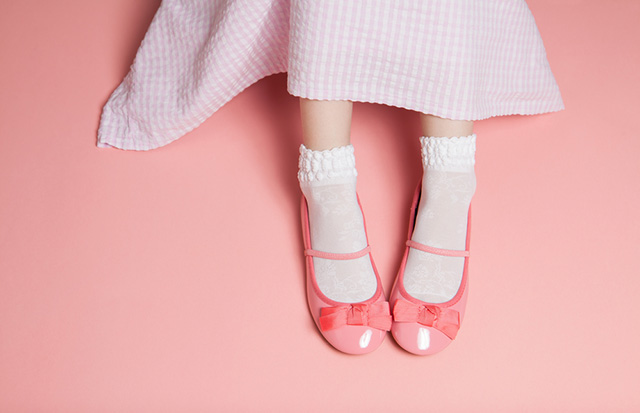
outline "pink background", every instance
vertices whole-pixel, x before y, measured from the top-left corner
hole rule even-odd
[[[466,320],[457,340],[446,351],[426,359],[406,353],[389,337],[374,354],[348,357],[329,346],[315,329],[306,305],[296,172],[301,129],[297,99],[286,92],[286,73],[267,77],[245,90],[194,131],[168,146],[147,153],[95,148],[96,134],[101,108],[125,74],[160,1],[0,0],[0,393],[0,411],[128,412],[227,411],[521,411],[631,411],[640,409],[639,375],[640,219],[640,142],[636,117],[640,114],[640,4],[636,1],[529,0],[567,109],[553,114],[494,118],[478,122],[477,179],[471,247],[471,289]],[[353,137],[360,174],[358,183],[375,258],[388,293],[401,257],[412,191],[420,175],[418,115],[402,109],[369,103],[354,104]]]

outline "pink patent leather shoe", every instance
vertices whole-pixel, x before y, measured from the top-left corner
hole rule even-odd
[[[345,254],[328,253],[311,249],[307,200],[302,195],[301,204],[301,211],[303,238],[305,251],[307,296],[309,308],[316,325],[327,341],[335,348],[345,353],[352,354],[364,354],[372,352],[380,346],[391,327],[392,321],[389,304],[384,295],[380,278],[370,253],[367,236],[367,247],[357,252]],[[313,257],[332,259],[353,259],[361,257],[369,253],[377,284],[376,291],[370,299],[356,303],[346,303],[334,301],[325,296],[319,288],[315,277]],[[358,203],[361,209],[360,199]]]
[[[467,224],[466,245],[464,251],[435,248],[421,244],[411,240],[420,198],[422,183],[420,182],[416,190],[412,204],[407,241],[404,254],[389,300],[392,306],[393,317],[394,321],[391,330],[393,337],[398,344],[409,352],[418,355],[429,355],[439,352],[449,345],[456,336],[464,316],[468,292],[468,278],[469,246],[471,222],[471,207],[469,211]],[[404,288],[403,280],[406,263],[410,248],[414,248],[434,254],[465,257],[462,280],[457,292],[451,300],[443,303],[430,303],[419,300],[411,296]]]

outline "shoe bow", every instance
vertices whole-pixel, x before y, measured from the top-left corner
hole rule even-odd
[[[386,301],[369,304],[350,304],[342,306],[328,307],[321,308],[321,314],[319,319],[321,330],[325,331],[338,328],[347,325],[356,325],[369,326],[381,330],[387,331],[391,329],[392,318],[390,314],[389,303]]]
[[[459,312],[453,309],[434,305],[418,305],[399,298],[395,304],[393,312],[393,319],[397,322],[416,322],[423,325],[435,328],[442,332],[451,339],[455,339],[460,326],[460,321]]]

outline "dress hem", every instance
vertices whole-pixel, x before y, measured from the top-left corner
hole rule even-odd
[[[319,100],[348,100],[354,102],[379,104],[404,109],[448,119],[456,120],[477,121],[487,119],[494,117],[519,115],[524,116],[531,116],[562,111],[566,108],[562,102],[549,102],[539,105],[539,108],[531,110],[502,108],[484,115],[459,117],[427,107],[422,108],[410,105],[404,105],[397,102],[387,101],[357,96],[333,96],[329,97],[323,94],[306,93],[287,91],[291,96],[308,99]],[[185,128],[185,131],[177,135],[165,135],[163,140],[159,143],[155,145],[150,143],[144,144],[140,141],[128,136],[117,137],[108,135],[108,133],[98,135],[97,147],[101,148],[143,151],[147,151],[159,148],[167,145],[182,137],[200,126],[205,120],[194,126]],[[105,130],[111,129],[107,119],[105,119]],[[217,110],[207,117],[214,115]],[[511,103],[509,106],[518,106]]]

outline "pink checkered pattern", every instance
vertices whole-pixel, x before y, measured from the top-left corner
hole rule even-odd
[[[347,100],[385,104],[453,119],[478,120],[500,115],[545,113],[565,109],[533,16],[524,0],[189,0],[163,0],[140,46],[130,71],[104,106],[98,134],[97,147],[114,147],[131,150],[149,150],[168,144],[198,126],[233,97],[263,77],[288,71],[287,91],[292,95],[314,99]]]

